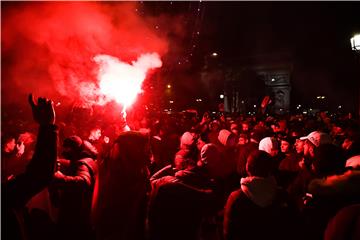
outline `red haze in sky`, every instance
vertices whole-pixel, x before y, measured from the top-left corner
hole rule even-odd
[[[97,87],[98,83],[96,78],[99,70],[98,64],[94,61],[94,57],[100,54],[109,55],[130,63],[137,60],[141,54],[152,53],[157,53],[160,57],[167,53],[168,47],[165,31],[158,34],[154,28],[154,18],[147,18],[139,15],[136,9],[139,3],[133,2],[110,2],[106,3],[90,2],[37,2],[21,3],[14,2],[2,4],[2,99],[3,103],[18,101],[17,96],[31,92],[35,94],[53,98],[72,101],[76,100],[86,103],[91,103],[98,100],[96,94],[91,94]]]

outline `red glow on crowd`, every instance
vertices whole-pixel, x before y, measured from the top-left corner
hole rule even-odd
[[[100,92],[110,99],[114,100],[123,106],[123,113],[126,109],[126,108],[133,104],[137,96],[142,90],[142,84],[146,77],[148,70],[161,67],[162,63],[158,54],[156,52],[151,54],[144,54],[139,57],[137,61],[133,61],[131,65],[116,58],[108,55],[98,55],[94,58],[95,62],[99,64],[99,71],[97,77],[99,82]]]

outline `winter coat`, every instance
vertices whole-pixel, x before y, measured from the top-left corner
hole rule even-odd
[[[324,240],[351,240],[360,239],[360,204],[354,204],[341,209],[329,222],[327,226],[326,230],[324,234]]]
[[[112,147],[108,157],[99,165],[99,174],[95,186],[94,192],[92,217],[97,239],[102,240],[113,240],[111,239],[121,240],[134,239],[132,240],[144,239],[144,235],[146,211],[147,194],[150,188],[149,181],[149,175],[147,167],[150,161],[148,147],[149,147],[148,138],[137,132],[122,132],[119,136]]]
[[[360,199],[360,170],[354,170],[348,170],[342,174],[329,176],[324,178],[313,179],[310,183],[308,187],[308,192],[315,196],[326,196],[330,197],[337,196],[347,197],[351,197]]]
[[[224,236],[226,240],[241,239],[293,239],[289,233],[293,227],[292,223],[294,215],[291,214],[284,192],[277,188],[275,179],[271,178],[248,177],[241,180],[241,188],[231,193],[225,206],[224,223]]]
[[[83,158],[83,159],[71,161],[69,166],[64,172],[64,176],[57,184],[54,190],[57,190],[58,196],[57,203],[59,208],[58,213],[58,223],[60,230],[59,234],[64,238],[69,239],[88,238],[92,236],[90,216],[93,192],[97,173],[97,162],[90,158]]]
[[[354,204],[360,203],[360,196],[359,185],[360,175],[358,170],[349,170],[343,174],[330,176],[320,179],[313,179],[310,183],[308,189],[312,196],[307,203],[303,211],[306,225],[310,239],[322,239],[327,225],[331,218],[335,216],[338,211],[344,207]]]
[[[201,228],[201,222],[205,217],[215,213],[217,203],[214,182],[201,169],[196,168],[189,170],[178,171],[174,176],[166,176],[152,181],[153,188],[149,206],[149,236],[151,240],[174,239],[199,239],[199,235]]]

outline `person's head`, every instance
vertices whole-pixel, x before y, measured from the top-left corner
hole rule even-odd
[[[294,143],[294,139],[290,137],[286,136],[282,136],[284,137],[280,137],[280,149],[282,153],[286,153],[291,152],[293,148],[292,148]]]
[[[240,125],[242,126],[242,132],[248,132],[249,130],[249,123],[248,122],[244,122]]]
[[[302,137],[301,136],[300,140],[305,140],[304,147],[304,155],[307,156],[314,157],[315,153],[314,154],[315,149],[321,145],[331,143],[331,139],[329,135],[325,133],[317,131],[312,131],[308,136]]]
[[[209,127],[210,131],[214,132],[218,132],[220,129],[220,122],[217,120],[213,120],[209,125]]]
[[[245,145],[248,141],[247,135],[245,134],[240,134],[238,144],[241,145]]]
[[[110,150],[110,153],[108,161],[113,162],[109,164],[125,174],[133,175],[136,172],[142,171],[147,167],[150,162],[151,151],[150,150],[150,140],[148,136],[134,131],[122,132],[119,136],[118,136]],[[131,172],[125,172],[127,171],[133,171]]]
[[[340,122],[335,122],[332,124],[331,131],[333,135],[337,135],[343,133],[344,131],[344,127],[345,129],[344,123]]]
[[[180,149],[188,149],[192,147],[196,144],[196,137],[194,133],[188,132],[186,132],[181,136],[180,141]]]
[[[271,124],[271,128],[274,133],[280,132],[280,126],[278,122],[275,122]]]
[[[331,144],[323,144],[314,149],[314,161],[312,164],[312,171],[319,176],[328,176],[342,172],[344,170],[346,161],[345,160],[344,155],[341,148],[335,145]]]
[[[281,142],[280,148],[282,153],[288,153],[290,149],[290,145],[291,146],[289,141],[286,139],[282,139]]]
[[[296,139],[294,146],[295,146],[295,150],[297,154],[303,154],[304,152],[304,140]]]
[[[264,133],[262,131],[258,130],[255,130],[251,132],[250,135],[250,140],[253,142],[259,143],[263,138],[264,136],[263,137]]]
[[[273,157],[277,155],[279,151],[279,145],[276,139],[272,137],[266,137],[261,140],[259,144],[259,150],[265,151]]]
[[[232,148],[238,145],[238,139],[236,135],[229,131],[225,129],[221,129],[218,135],[218,139],[221,144],[225,147],[228,148]]]
[[[186,149],[182,149],[178,151],[175,155],[174,164],[176,169],[178,170],[182,170],[196,166],[199,151],[198,151],[197,147],[191,147],[193,148]]]
[[[3,150],[4,152],[9,153],[13,151],[14,151],[16,145],[16,141],[14,137],[10,136],[8,136],[4,138],[3,145]]]
[[[284,120],[280,120],[278,123],[279,128],[279,132],[286,132],[287,130],[287,121],[283,119]]]
[[[95,147],[89,142],[81,139],[80,137],[76,136],[72,136],[65,139],[64,139],[62,147],[63,148],[62,152],[62,156],[66,159],[71,160],[79,160],[83,158],[91,158],[96,159],[98,153]]]
[[[198,166],[205,167],[211,177],[217,177],[222,176],[221,172],[218,170],[222,168],[221,167],[220,164],[224,164],[221,161],[220,155],[220,151],[218,149],[215,144],[209,143],[210,144],[205,144],[201,150],[200,155],[200,161],[198,162]]]
[[[232,123],[230,126],[231,132],[238,136],[239,136],[239,128],[237,123]]]
[[[274,165],[273,158],[267,152],[259,150],[255,150],[248,156],[247,160],[246,169],[248,176],[264,177],[264,178],[268,177],[273,174],[272,173],[274,169]]]

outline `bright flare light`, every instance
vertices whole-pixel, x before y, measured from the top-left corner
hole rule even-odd
[[[351,44],[352,50],[359,51],[360,51],[360,34],[355,35],[353,38],[351,38],[350,42],[351,40]]]
[[[126,108],[132,105],[135,101],[138,94],[142,92],[142,84],[146,77],[146,74],[148,70],[161,67],[162,63],[158,54],[156,52],[151,54],[144,54],[130,64],[123,62],[117,58],[107,55],[98,55],[94,57],[95,62],[99,65],[98,80],[99,82],[100,92],[109,98],[114,100],[123,106],[123,112],[125,113]]]

